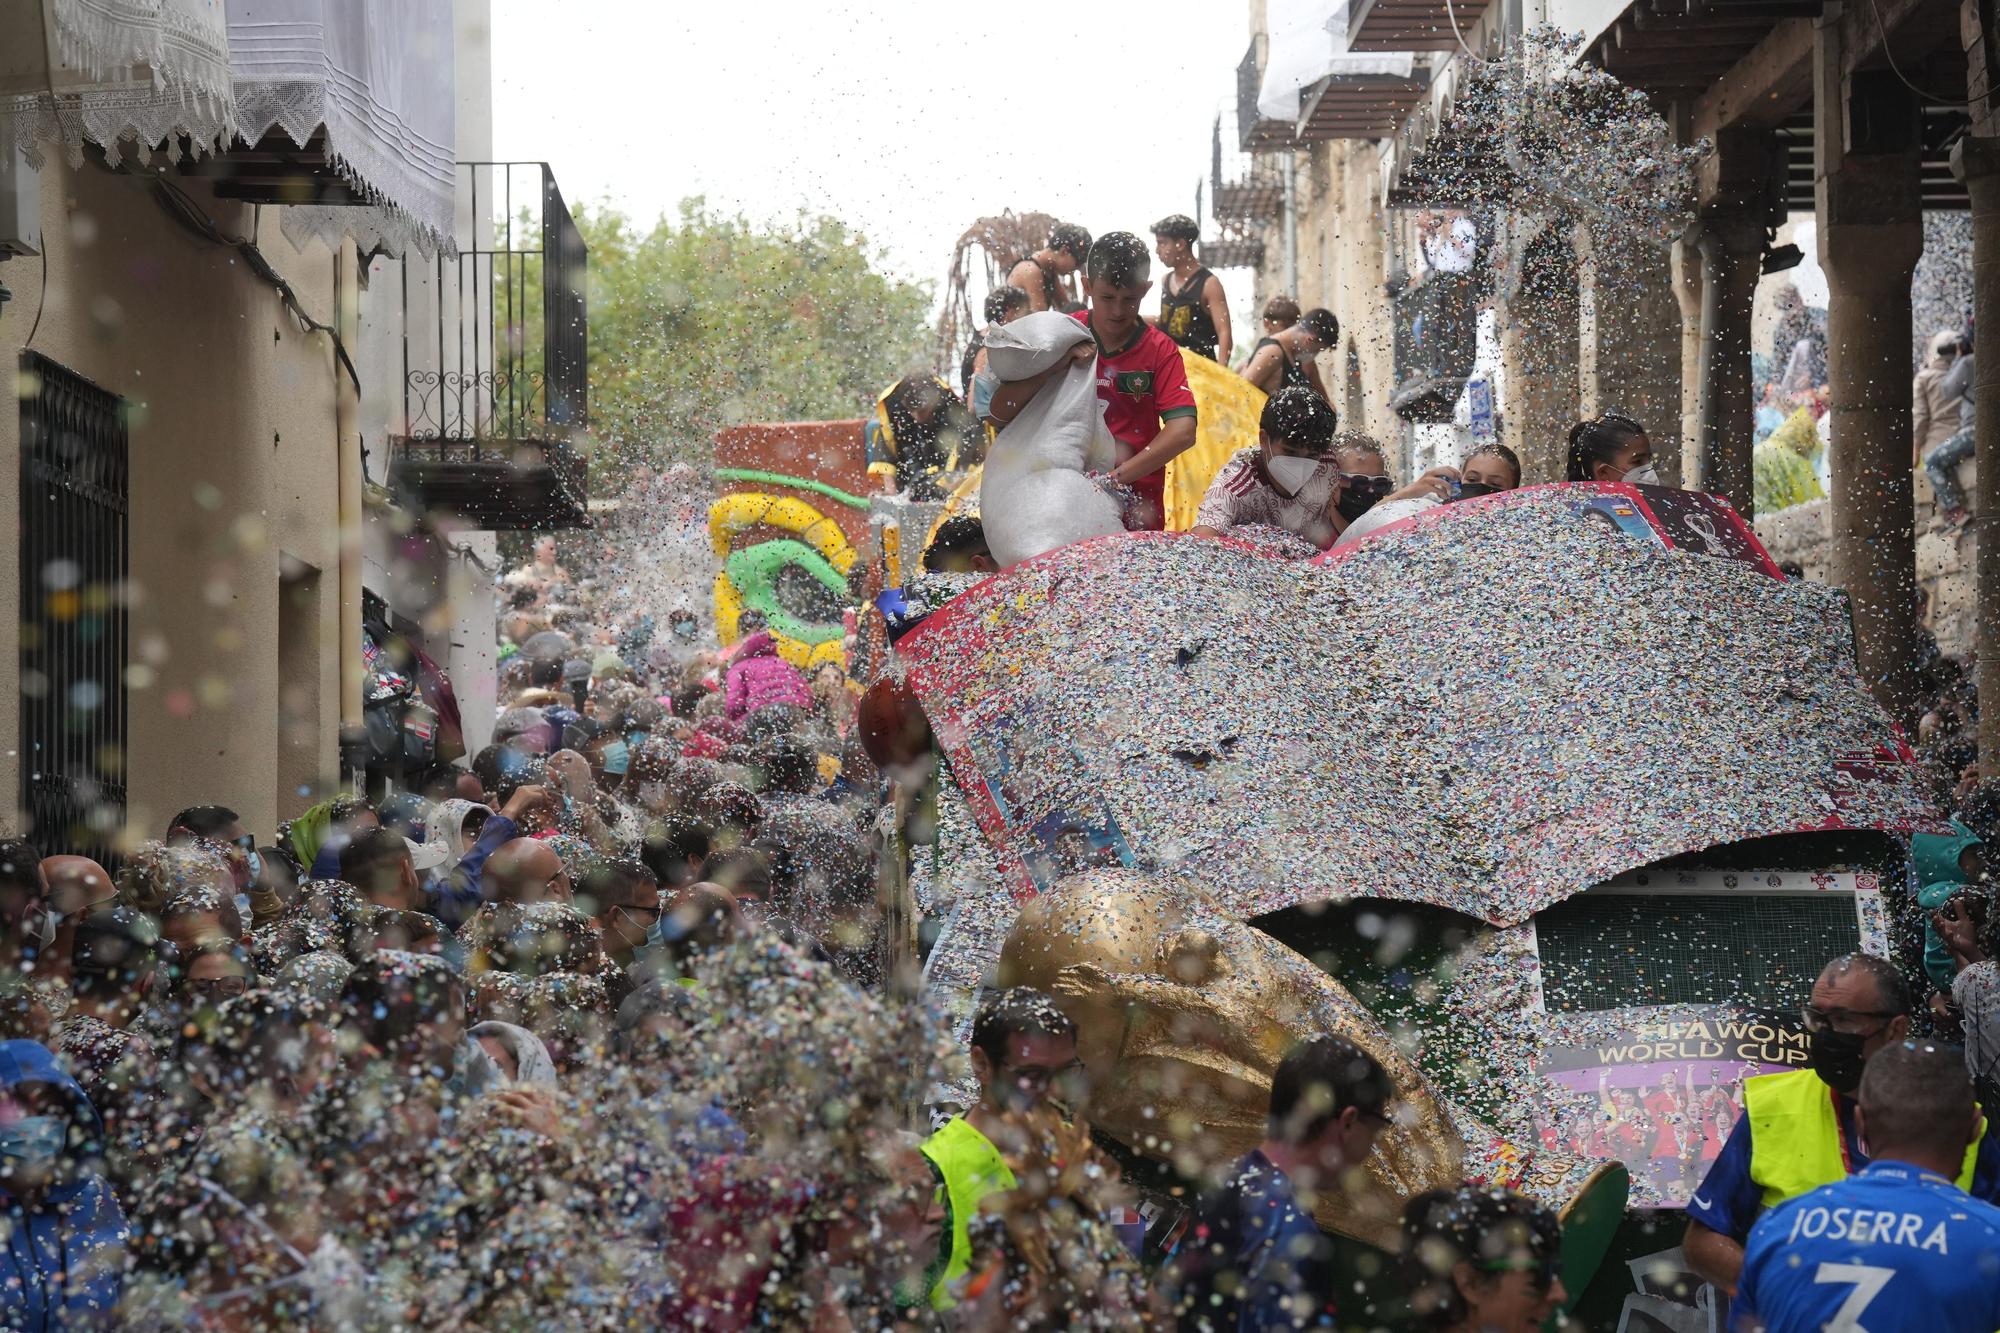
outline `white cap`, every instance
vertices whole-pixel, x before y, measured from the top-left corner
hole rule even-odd
[[[404,840],[409,851],[414,869],[420,874],[433,870],[444,864],[449,858],[449,850],[442,843],[434,844],[419,842],[406,837]]]

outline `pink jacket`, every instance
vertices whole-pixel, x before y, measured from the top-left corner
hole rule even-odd
[[[767,631],[758,631],[746,638],[733,654],[727,673],[726,717],[738,722],[750,713],[775,705],[786,705],[809,710],[814,702],[808,681],[802,673],[778,656],[772,635]]]

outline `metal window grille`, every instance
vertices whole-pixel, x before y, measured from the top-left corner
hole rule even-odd
[[[71,852],[108,859],[127,804],[127,583],[129,572],[129,445],[124,400],[37,353],[21,355],[20,596],[20,700],[22,805],[29,817],[28,835],[44,853]]]
[[[1745,1002],[1763,1008],[1789,1012],[1803,1004],[1825,960],[1856,950],[1860,944],[1855,899],[1850,893],[1807,894],[1680,894],[1658,895],[1584,893],[1547,909],[1534,917],[1547,1007],[1553,1011],[1590,1011],[1641,1005]]]

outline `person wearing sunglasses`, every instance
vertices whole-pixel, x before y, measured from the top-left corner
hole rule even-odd
[[[1870,1155],[1855,1100],[1868,1059],[1909,1036],[1911,1007],[1909,984],[1892,963],[1866,954],[1850,954],[1831,961],[1816,980],[1802,1014],[1808,1040],[1808,1067],[1746,1079],[1743,1088],[1743,1116],[1734,1123],[1721,1151],[1687,1205],[1686,1256],[1695,1272],[1726,1292],[1734,1293],[1744,1263],[1745,1243],[1760,1215],[1791,1199],[1854,1175],[1868,1165]],[[1966,1150],[1954,1178],[1958,1187],[1987,1202],[2000,1202],[2000,1142],[1983,1133]]]
[[[1332,1248],[1300,1194],[1342,1192],[1364,1168],[1376,1139],[1392,1118],[1392,1083],[1378,1061],[1345,1039],[1327,1035],[1295,1047],[1280,1062],[1272,1080],[1265,1141],[1239,1161],[1225,1185],[1203,1201],[1189,1231],[1161,1277],[1162,1295],[1184,1329],[1212,1331],[1334,1326],[1337,1279]]]
[[[1462,476],[1457,468],[1442,466],[1429,469],[1410,484],[1398,489],[1388,473],[1385,453],[1378,441],[1358,432],[1345,432],[1335,438],[1334,447],[1344,485],[1335,506],[1345,526],[1335,546],[1346,546],[1398,521],[1420,514],[1449,501]]]
[[[1404,1212],[1401,1264],[1417,1326],[1455,1333],[1535,1333],[1569,1297],[1559,1274],[1561,1233],[1557,1216],[1544,1205],[1508,1190],[1468,1186],[1430,1191],[1411,1199]]]

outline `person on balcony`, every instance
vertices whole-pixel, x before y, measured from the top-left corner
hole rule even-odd
[[[1008,272],[1007,283],[1028,292],[1031,311],[1054,310],[1063,313],[1073,313],[1083,308],[1083,304],[1071,295],[1066,283],[1086,262],[1092,243],[1091,233],[1077,224],[1059,223],[1053,227],[1047,244],[1033,254],[1016,262]]]
[[[1331,402],[1314,359],[1321,353],[1339,345],[1340,323],[1331,311],[1321,307],[1308,311],[1290,328],[1258,341],[1249,361],[1240,372],[1243,378],[1269,395],[1284,387],[1305,387]]]
[[[1154,224],[1155,254],[1171,270],[1162,280],[1158,327],[1179,346],[1227,366],[1233,349],[1231,321],[1223,284],[1195,257],[1194,248],[1199,238],[1199,226],[1189,217],[1175,213]]]

